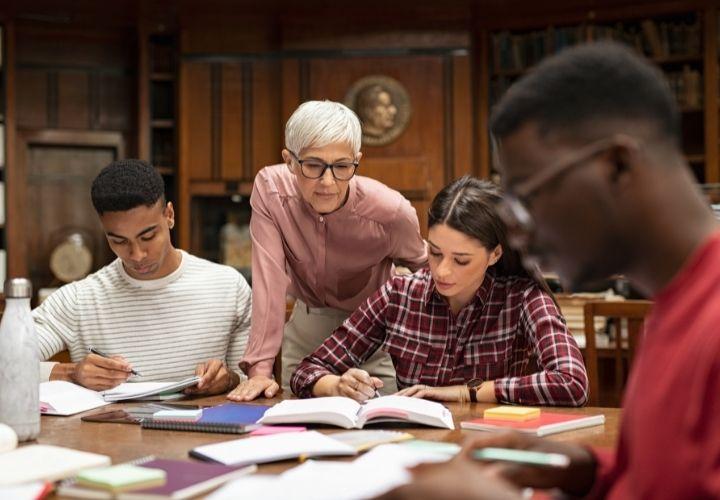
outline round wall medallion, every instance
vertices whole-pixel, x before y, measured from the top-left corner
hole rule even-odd
[[[354,111],[360,119],[362,126],[362,141],[364,145],[377,146],[387,145],[399,137],[407,126],[411,115],[411,107],[409,95],[401,83],[390,77],[382,75],[371,75],[362,78],[353,83],[345,95],[344,103]]]

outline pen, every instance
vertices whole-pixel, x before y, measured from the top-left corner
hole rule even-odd
[[[342,349],[343,349],[350,359],[353,364],[353,365],[358,366],[360,365],[351,353],[343,344],[339,344]],[[381,395],[377,389],[378,388],[374,388],[374,397],[381,397]]]
[[[106,358],[111,358],[111,356],[99,350],[94,348],[90,348],[90,352],[99,356]],[[130,373],[137,376],[141,376],[141,374],[133,369],[132,370],[131,368]]]
[[[547,453],[534,451],[489,447],[473,451],[473,458],[478,460],[497,461],[503,461],[535,466],[559,468],[565,468],[569,466],[570,462],[570,458],[566,455],[555,453]]]

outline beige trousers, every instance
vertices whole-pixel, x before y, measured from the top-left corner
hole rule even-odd
[[[291,394],[290,386],[290,380],[296,368],[303,358],[315,351],[348,316],[347,312],[332,308],[309,308],[302,301],[296,300],[290,320],[285,324],[282,348],[282,386],[286,394]],[[360,367],[372,376],[380,378],[385,386],[379,391],[384,395],[391,394],[397,391],[395,372],[390,356],[385,352],[377,351]]]

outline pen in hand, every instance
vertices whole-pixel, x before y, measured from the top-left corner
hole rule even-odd
[[[339,344],[340,346],[345,352],[355,367],[359,367],[360,363],[358,363],[354,356],[352,354],[343,344]],[[381,395],[377,389],[377,388],[373,387],[374,389],[374,397],[381,397]]]
[[[94,348],[90,348],[90,352],[99,356],[106,358],[111,358],[111,356],[99,350]],[[131,368],[130,373],[137,376],[142,376],[141,374],[133,369],[132,370]]]

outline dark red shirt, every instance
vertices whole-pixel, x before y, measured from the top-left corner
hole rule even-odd
[[[655,296],[653,309],[645,325],[645,335],[635,360],[625,395],[619,445],[615,454],[597,453],[600,466],[594,494],[620,499],[635,498],[670,499],[689,498],[720,498],[720,233],[716,233],[691,257],[684,267],[665,289]]]
[[[411,275],[394,277],[365,301],[316,351],[301,362],[291,380],[292,390],[301,397],[310,397],[316,380],[328,374],[340,374],[361,364],[379,349],[389,353],[395,366],[398,387],[403,388],[418,384],[445,386],[465,383],[474,378],[494,381],[497,401],[522,404],[583,405],[587,398],[587,376],[581,354],[553,300],[530,279],[515,277],[494,277],[490,270],[474,297],[456,316],[452,314],[445,298],[438,294],[428,268]],[[532,359],[540,371],[529,373]]]

